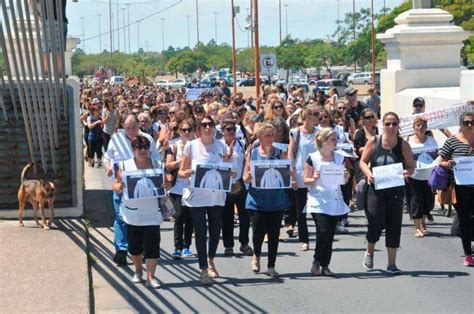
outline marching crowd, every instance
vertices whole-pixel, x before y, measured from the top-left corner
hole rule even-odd
[[[352,87],[345,89],[345,100],[340,100],[336,90],[332,90],[329,96],[319,92],[307,100],[302,89],[264,86],[263,97],[255,100],[240,93],[232,94],[223,79],[217,88],[207,90],[194,100],[187,99],[186,89],[172,89],[143,85],[106,86],[83,83],[81,94],[81,118],[84,128],[85,156],[90,167],[104,167],[107,175],[114,178],[113,185],[115,263],[126,266],[127,253],[131,255],[135,269],[132,281],[139,284],[143,279],[143,258],[146,266],[146,286],[160,288],[155,273],[160,252],[160,225],[171,207],[174,226],[174,259],[194,256],[191,246],[194,235],[202,285],[210,285],[220,276],[214,259],[222,235],[225,256],[234,256],[234,220],[238,217],[239,252],[251,257],[252,272],[260,272],[263,242],[268,242],[267,276],[278,277],[276,263],[282,231],[290,237],[298,237],[301,251],[309,251],[308,212],[316,224],[316,244],[310,272],[315,276],[336,276],[329,268],[335,232],[347,232],[348,213],[356,208],[365,211],[367,219],[366,250],[361,259],[365,269],[373,269],[375,246],[384,231],[387,250],[387,273],[393,275],[402,274],[395,261],[400,242],[403,211],[406,206],[414,222],[416,239],[429,234],[425,225],[436,200],[431,180],[442,179],[442,172],[449,176],[446,190],[457,212],[464,255],[464,266],[474,266],[471,244],[474,185],[457,184],[453,174],[454,158],[474,155],[474,111],[467,111],[459,116],[459,133],[441,130],[447,138],[443,145],[438,145],[431,130],[427,130],[428,120],[419,114],[413,121],[413,135],[402,137],[399,133],[400,118],[394,111],[381,115],[380,97],[371,88],[364,102],[358,99],[357,90]],[[126,194],[133,181],[123,179],[127,174],[146,169],[163,169],[165,197],[131,197]],[[228,190],[199,188],[191,185],[191,180],[196,174],[196,161],[212,164],[228,163],[232,165],[231,184]],[[291,160],[289,187],[260,188],[257,184],[252,165],[257,161],[265,161],[270,165],[280,160]],[[379,170],[398,165],[402,165],[403,184],[382,188],[376,184]],[[413,114],[424,112],[425,100],[419,97],[413,100]],[[345,144],[354,148],[353,154],[340,148]],[[328,168],[335,169],[337,176],[328,176]],[[433,171],[440,176],[433,179]],[[378,128],[378,119],[384,128]]]

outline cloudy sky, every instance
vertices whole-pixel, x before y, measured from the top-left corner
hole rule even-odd
[[[130,47],[132,52],[137,51],[139,46],[147,50],[160,51],[163,46],[162,25],[164,25],[164,46],[184,47],[188,45],[188,14],[190,27],[189,38],[191,46],[195,45],[197,40],[196,15],[196,0],[111,0],[114,25],[113,29],[117,28],[117,14],[119,18],[119,25],[123,29],[124,21],[128,23],[128,12],[130,16]],[[337,0],[282,0],[282,36],[286,36],[286,15],[288,22],[288,33],[297,38],[302,39],[326,38],[335,32],[338,13],[338,7]],[[79,0],[75,2],[68,1],[67,13],[69,20],[69,34],[82,39],[84,34],[84,47],[87,53],[95,53],[102,49],[110,49],[109,23],[109,0]],[[231,0],[197,0],[199,13],[199,40],[205,43],[214,38],[217,29],[217,41],[231,43]],[[259,0],[260,45],[277,45],[279,41],[279,29],[278,0]],[[234,0],[234,5],[240,7],[240,12],[237,16],[236,31],[236,41],[237,47],[248,47],[248,33],[245,29],[247,12],[250,7],[250,0]],[[128,49],[129,45],[128,32],[120,31],[120,39],[115,30],[113,44],[115,50],[120,40],[120,50]],[[376,12],[381,10],[385,1],[386,7],[393,8],[405,0],[374,0]],[[339,13],[342,20],[345,14],[352,11],[352,0],[340,0]],[[356,0],[356,11],[363,7],[370,7],[370,0]]]

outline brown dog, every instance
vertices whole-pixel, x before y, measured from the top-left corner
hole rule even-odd
[[[35,223],[39,226],[37,218],[37,211],[39,208],[42,221],[42,225],[45,230],[50,229],[51,226],[54,219],[54,209],[55,187],[54,182],[33,179],[28,181],[25,176],[28,171],[33,165],[33,162],[25,166],[21,174],[21,184],[18,191],[19,211],[19,221],[20,227],[24,227],[23,220],[24,211],[27,201],[33,206]],[[50,219],[46,223],[45,214],[45,207],[44,205],[47,201],[50,212]]]

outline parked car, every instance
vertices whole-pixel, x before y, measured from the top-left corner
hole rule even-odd
[[[160,79],[162,80],[157,80],[154,82],[154,86],[159,87],[167,87],[169,86],[169,82],[166,80]]]
[[[173,81],[168,83],[168,86],[172,88],[178,88],[185,87],[186,85],[186,81],[183,79],[177,79]]]
[[[337,90],[339,97],[343,97],[344,95],[344,89],[348,87],[347,83],[342,80],[338,79],[329,79],[325,80],[320,80],[315,82],[315,87],[313,88],[324,91],[325,94],[329,94],[329,90],[334,86]]]
[[[251,78],[241,78],[237,80],[237,86],[241,87],[244,86],[255,86],[255,78],[253,77]]]
[[[361,72],[359,73],[354,73],[349,76],[347,82],[348,80],[348,84],[353,85],[361,85],[363,84],[368,85],[372,83],[371,74],[370,72]]]
[[[113,85],[117,86],[122,85],[124,84],[124,80],[123,76],[112,76],[110,80],[110,84]]]
[[[344,80],[342,81],[346,82],[348,81],[348,77],[352,74],[348,72],[341,72],[337,74],[335,78],[337,79]]]

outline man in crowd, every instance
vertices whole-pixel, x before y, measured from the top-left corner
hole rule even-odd
[[[344,90],[347,101],[348,106],[347,111],[346,113],[353,119],[356,125],[356,127],[358,127],[362,111],[368,106],[363,102],[358,100],[357,98],[357,94],[358,90],[357,90],[352,87],[349,87]]]

